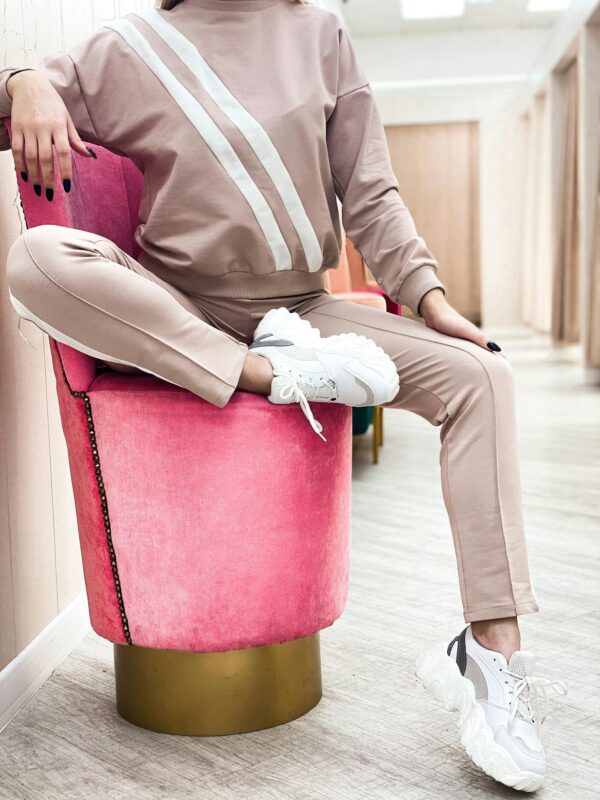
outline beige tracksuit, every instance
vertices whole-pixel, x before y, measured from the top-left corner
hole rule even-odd
[[[186,0],[171,11],[133,13],[106,25],[68,53],[48,57],[37,65],[61,94],[82,138],[132,158],[145,175],[136,240],[143,251],[138,262],[108,239],[87,232],[55,226],[35,227],[20,236],[9,251],[7,270],[13,306],[57,339],[68,342],[120,369],[138,368],[184,387],[218,406],[225,405],[236,388],[255,326],[270,307],[287,306],[327,335],[348,331],[360,332],[380,344],[398,366],[401,392],[388,406],[413,411],[440,428],[442,486],[456,548],[465,619],[471,621],[533,612],[538,609],[529,578],[521,502],[512,369],[505,356],[433,330],[420,323],[334,298],[324,287],[324,272],[337,266],[342,240],[336,199],[342,201],[342,224],[389,296],[419,314],[419,302],[429,289],[446,289],[437,276],[437,265],[400,197],[387,150],[383,127],[370,89],[336,16],[319,8],[280,0]],[[14,67],[0,70],[0,115],[9,115],[12,103],[5,84]]]

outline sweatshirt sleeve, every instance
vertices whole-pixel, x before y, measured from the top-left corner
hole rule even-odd
[[[358,65],[351,43],[341,27],[338,31],[339,45],[338,78],[336,104],[327,122],[327,145],[334,187],[342,205],[342,223],[346,233],[361,254],[379,284],[394,302],[406,305],[420,317],[419,306],[422,297],[430,290],[439,286],[446,295],[446,289],[437,276],[438,265],[422,237],[418,235],[413,218],[400,196],[398,182],[393,172],[383,125],[370,86]]]
[[[26,68],[13,66],[0,69],[0,117],[11,115],[12,101],[7,89],[7,82],[11,75],[24,69],[36,69],[45,75],[62,98],[79,134],[84,141],[110,147],[110,137],[96,127],[102,123],[105,107],[110,100],[110,80],[114,79],[115,49],[117,45],[115,34],[109,28],[100,28],[67,52],[50,55],[40,60],[34,67]],[[5,127],[0,124],[0,150],[10,149],[10,145]]]

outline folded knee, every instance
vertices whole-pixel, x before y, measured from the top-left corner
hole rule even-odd
[[[60,247],[65,239],[66,227],[54,225],[40,225],[27,230],[17,237],[9,249],[6,262],[6,272],[8,284],[11,294],[23,301],[53,271],[53,264],[60,262]]]

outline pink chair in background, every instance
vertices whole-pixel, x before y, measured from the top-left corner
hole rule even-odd
[[[50,339],[63,430],[67,444],[91,623],[96,633],[114,643],[117,710],[126,720],[157,731],[193,735],[212,735],[250,731],[289,721],[309,711],[321,698],[319,631],[331,625],[342,613],[348,593],[351,470],[351,408],[320,404],[318,410],[328,441],[316,437],[298,406],[274,406],[264,397],[238,391],[222,410],[187,391],[153,376],[116,373],[78,350]],[[133,162],[95,145],[97,160],[74,156],[74,186],[68,195],[57,189],[53,203],[36,196],[30,183],[18,181],[27,227],[48,223],[89,230],[108,237],[136,258],[134,238],[143,176]]]

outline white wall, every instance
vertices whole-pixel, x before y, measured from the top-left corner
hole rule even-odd
[[[359,53],[361,64],[366,71],[370,81],[403,81],[460,78],[469,80],[474,76],[501,76],[529,74],[535,65],[536,57],[548,36],[548,30],[541,28],[536,29],[482,30],[455,31],[443,33],[369,37],[354,35],[353,42]]]

